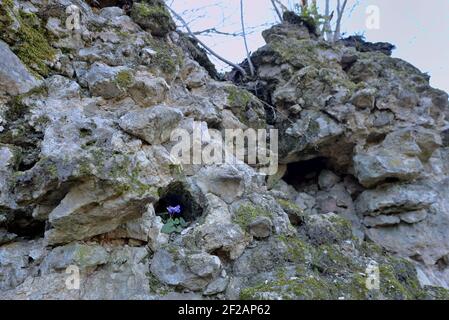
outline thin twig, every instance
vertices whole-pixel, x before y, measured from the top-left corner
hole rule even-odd
[[[335,42],[338,41],[341,35],[341,23],[344,11],[347,4],[347,0],[344,0],[342,7],[341,4],[340,0],[338,0],[337,3],[337,17],[336,28],[334,33],[334,37],[333,41]]]
[[[244,69],[238,65],[224,58],[218,54],[201,41],[192,31],[184,19],[171,8],[171,7],[167,6],[168,9],[175,17],[177,19],[181,22],[191,37],[192,37],[207,50],[207,51],[218,59],[227,64],[237,69],[238,70],[245,76],[247,75]]]
[[[283,22],[283,18],[281,13],[278,8],[274,0],[271,0],[272,5],[280,21]]]
[[[246,34],[245,29],[244,17],[243,0],[240,0],[241,21],[242,29],[243,36],[247,59],[249,65],[250,71],[251,76],[254,77],[255,73],[255,69],[251,59],[250,53],[248,47]]]
[[[211,33],[220,35],[236,37],[238,36],[242,36],[242,32],[225,32],[218,30],[214,27],[212,28],[204,29],[204,30],[192,32],[196,35],[204,35],[209,34]]]

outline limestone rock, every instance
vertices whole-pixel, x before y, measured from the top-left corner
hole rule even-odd
[[[83,269],[90,267],[94,267],[105,264],[107,263],[109,256],[105,249],[98,245],[89,245],[78,243],[73,243],[66,245],[57,247],[50,252],[45,258],[40,266],[42,273],[49,273],[53,270],[63,270],[72,265],[76,265],[78,268]]]
[[[219,258],[205,253],[194,253],[190,254],[170,246],[170,249],[161,249],[156,252],[151,262],[150,271],[161,281],[166,284],[174,286],[181,286],[194,291],[204,290],[210,282],[218,276],[221,270],[221,263]]]
[[[161,144],[169,140],[172,132],[177,126],[182,117],[182,113],[177,109],[165,106],[155,106],[147,109],[132,111],[120,118],[119,125],[125,131],[142,139],[151,144]]]
[[[93,95],[101,96],[107,99],[116,98],[123,95],[127,86],[131,84],[131,74],[130,70],[124,67],[111,67],[103,63],[95,62],[85,76],[86,81]]]
[[[258,217],[258,218],[251,222],[248,227],[251,235],[258,239],[268,238],[271,234],[272,228],[272,224],[271,220],[267,217]]]
[[[322,170],[318,178],[318,183],[320,187],[322,190],[326,190],[331,188],[337,183],[341,180],[340,179],[337,175],[332,172],[328,170]]]
[[[134,101],[141,106],[146,108],[160,103],[165,100],[167,91],[168,91],[169,87],[165,80],[162,78],[155,78],[148,74],[140,72],[136,74],[133,78],[132,82],[127,89],[129,94]]]
[[[405,156],[399,153],[386,150],[382,150],[376,153],[359,153],[354,156],[354,164],[357,176],[361,184],[366,187],[372,187],[379,183],[388,179],[396,179],[406,181],[410,181],[418,177],[423,171],[423,166],[418,158]]]
[[[165,7],[164,1],[159,0],[145,0],[147,1],[138,2],[133,5],[131,12],[131,16],[133,20],[143,28],[149,31],[152,35],[160,37],[164,36],[171,31],[175,30],[176,27],[168,11]]]
[[[356,199],[356,208],[359,213],[364,215],[375,216],[382,214],[390,214],[399,213],[407,211],[414,211],[427,208],[437,201],[437,194],[426,186],[416,185],[393,185],[388,187],[372,190],[365,191]]]
[[[111,186],[106,186],[90,181],[70,189],[70,191],[61,202],[49,215],[49,220],[53,228],[46,232],[46,239],[51,244],[66,243],[75,240],[80,240],[100,234],[108,232],[113,230],[125,222],[131,220],[140,216],[143,212],[145,204],[153,200],[155,196],[147,193],[140,194],[130,193],[121,194]]]
[[[27,68],[13,52],[12,52],[7,44],[0,40],[0,55],[2,58],[0,62],[0,95],[7,94],[12,96],[25,93],[38,86],[41,81],[37,79],[33,74],[29,72]]]
[[[231,260],[237,259],[244,251],[250,240],[238,226],[233,224],[211,225],[210,224],[199,227],[196,232],[199,235],[195,238],[198,239],[196,246],[199,248],[203,248],[206,252],[211,253],[217,251],[221,252],[225,257]]]
[[[401,220],[398,216],[394,215],[387,216],[385,215],[380,215],[375,217],[371,217],[369,216],[364,218],[363,222],[365,226],[370,227],[381,227],[395,225],[400,224]]]

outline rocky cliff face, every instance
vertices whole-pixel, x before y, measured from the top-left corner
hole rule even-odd
[[[449,275],[447,266],[449,250],[449,209],[447,129],[448,95],[429,86],[428,77],[406,62],[389,57],[389,45],[364,45],[353,40],[331,45],[321,41],[298,21],[287,22],[264,32],[267,44],[252,55],[257,69],[256,80],[238,80],[239,84],[218,81],[213,67],[196,45],[174,29],[174,23],[160,1],[147,1],[115,7],[93,8],[81,0],[1,1],[0,70],[0,295],[1,299],[255,299],[427,299],[448,297]],[[275,128],[279,130],[279,173],[265,178],[256,168],[238,160],[220,165],[178,165],[172,161],[170,134],[176,127],[192,131],[195,122],[200,124],[205,145],[215,143],[209,129]],[[180,233],[166,234],[161,230],[166,220],[165,207],[180,204],[186,224]],[[81,30],[66,30],[67,6],[76,5],[81,13]],[[79,290],[66,285],[71,265],[80,270]],[[378,268],[380,284],[378,289],[367,286],[369,266]]]

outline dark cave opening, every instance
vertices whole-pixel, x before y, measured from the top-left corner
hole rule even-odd
[[[21,237],[28,239],[33,239],[45,237],[44,236],[46,225],[45,221],[41,221],[37,220],[32,217],[31,213],[25,212],[19,212],[15,211],[14,215],[12,220],[7,222],[6,227],[7,231]]]
[[[119,7],[127,11],[132,7],[133,1],[134,0],[88,0],[87,3],[91,6],[96,8],[115,7]]]
[[[203,212],[203,208],[199,205],[198,201],[192,194],[185,186],[182,182],[175,182],[167,187],[161,192],[161,196],[159,200],[155,206],[155,210],[156,214],[160,216],[165,220],[168,218],[167,209],[170,206],[174,207],[178,205],[181,207],[181,217],[183,217],[186,222],[192,222],[198,219],[202,216]]]
[[[287,165],[287,170],[283,178],[283,179],[287,184],[291,185],[296,189],[298,189],[305,184],[312,181],[316,183],[320,172],[324,169],[328,169],[328,159],[324,157],[319,157],[311,159],[292,163]]]

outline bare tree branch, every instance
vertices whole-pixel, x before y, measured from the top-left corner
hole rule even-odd
[[[347,4],[347,0],[344,0],[343,5],[341,5],[341,1],[339,0],[337,2],[337,20],[334,35],[333,41],[335,42],[339,40],[341,36],[341,23],[344,11]]]
[[[274,1],[281,9],[282,13],[286,12],[287,10],[288,12],[288,8],[279,0],[274,0]]]
[[[231,36],[233,37],[242,36],[242,32],[225,32],[218,30],[214,27],[212,28],[210,28],[198,31],[192,32],[196,35],[200,35],[215,34],[226,36]]]
[[[218,54],[201,41],[192,31],[184,19],[171,8],[171,7],[167,6],[167,9],[172,13],[175,18],[181,22],[191,37],[192,37],[207,50],[207,51],[218,59],[227,64],[237,69],[238,70],[245,76],[247,75],[244,69],[238,65],[226,59]]]
[[[250,73],[253,78],[255,74],[255,72],[254,65],[253,65],[248,47],[246,34],[245,30],[244,15],[243,0],[240,0],[240,11],[241,15],[240,16],[241,20],[242,30],[244,42],[247,57],[248,65],[249,63]]]
[[[281,13],[278,8],[275,2],[275,0],[271,0],[272,5],[280,21],[283,22],[283,18]]]
[[[323,30],[322,34],[325,34],[326,36],[326,40],[331,41],[332,41],[333,37],[331,22],[333,14],[330,13],[330,0],[326,0],[325,7],[325,21],[323,25]]]

